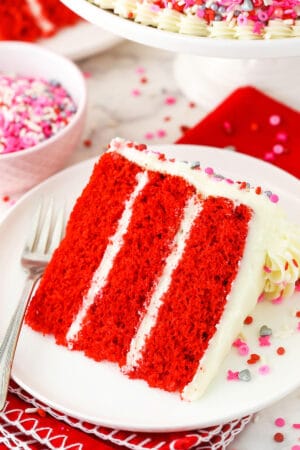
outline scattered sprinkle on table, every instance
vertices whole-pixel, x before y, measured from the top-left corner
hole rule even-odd
[[[76,112],[76,105],[70,96],[58,80],[47,80],[38,78],[0,74],[0,154],[10,153],[26,149],[44,141],[57,133],[67,125],[72,117]]]
[[[283,427],[285,424],[285,419],[281,417],[277,417],[279,418],[276,418],[274,422],[277,427]]]
[[[273,437],[274,441],[279,443],[284,441],[284,435],[282,433],[278,432],[276,433],[275,433]]]
[[[276,349],[278,355],[283,356],[281,355],[285,354],[285,348],[283,347],[278,347],[277,350]]]

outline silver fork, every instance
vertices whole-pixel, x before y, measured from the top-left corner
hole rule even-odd
[[[64,211],[61,210],[55,215],[53,200],[46,204],[41,204],[34,216],[32,228],[22,253],[21,258],[21,263],[27,274],[24,288],[17,306],[10,321],[6,332],[0,347],[0,412],[4,407],[6,400],[12,364],[19,336],[27,305],[37,283],[41,277],[54,251],[60,242],[64,232]]]

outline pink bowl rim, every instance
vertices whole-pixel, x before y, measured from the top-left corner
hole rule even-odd
[[[53,58],[57,58],[57,62],[66,65],[68,65],[77,77],[81,87],[81,94],[77,105],[77,110],[69,123],[54,135],[40,143],[28,148],[14,152],[6,153],[0,153],[0,160],[6,160],[13,159],[21,155],[25,156],[38,151],[50,145],[50,146],[65,136],[81,119],[85,112],[87,104],[87,92],[86,83],[83,74],[74,62],[63,56],[41,46],[41,45],[19,41],[4,41],[0,43],[0,56],[2,48],[8,48],[22,51],[22,48],[32,49],[35,52],[51,56]]]

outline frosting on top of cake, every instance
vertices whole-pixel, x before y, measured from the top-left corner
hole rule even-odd
[[[145,25],[150,25],[164,30],[191,35],[230,39],[273,39],[291,37],[299,37],[300,0],[87,0],[104,9],[110,9],[120,16],[134,20]]]

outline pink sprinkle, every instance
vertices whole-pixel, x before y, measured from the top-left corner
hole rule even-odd
[[[214,174],[214,170],[210,167],[206,167],[208,168],[205,168],[205,173],[209,175],[213,175]]]
[[[249,354],[249,348],[247,344],[245,343],[244,343],[238,347],[238,352],[241,356],[245,356]]]
[[[145,68],[141,66],[140,66],[136,68],[136,73],[140,75],[140,74],[144,74],[145,72]]]
[[[300,429],[300,423],[295,423],[291,426],[295,429]]]
[[[275,144],[273,147],[273,152],[276,154],[282,154],[284,151],[284,147],[280,144]]]
[[[234,184],[234,181],[231,179],[227,178],[226,181],[228,184]]]
[[[131,91],[131,95],[135,97],[139,96],[141,95],[141,91],[138,89],[134,89]]]
[[[269,346],[271,345],[270,340],[270,336],[268,335],[264,336],[260,336],[259,339],[259,345],[262,346]]]
[[[274,160],[274,156],[273,152],[266,152],[264,156],[264,158],[266,161],[270,161]]]
[[[283,296],[282,295],[278,296],[279,297],[273,299],[272,302],[272,304],[281,304],[283,301]]]
[[[265,295],[263,291],[259,296],[257,300],[257,303],[260,303],[264,301]]]
[[[254,33],[259,35],[261,34],[264,27],[264,26],[260,21],[259,23],[258,21],[254,23],[253,31]]]
[[[260,367],[259,368],[258,370],[261,375],[265,375],[269,374],[270,371],[270,367],[268,365],[264,365]]]
[[[278,132],[276,135],[276,139],[281,142],[286,142],[287,140],[287,133],[285,132]]]
[[[269,122],[272,126],[276,126],[280,124],[281,120],[280,116],[278,115],[271,115],[269,118]]]
[[[86,71],[84,72],[83,73],[84,78],[88,79],[91,78],[92,75],[91,72]]]
[[[238,17],[237,21],[240,26],[247,25],[248,22],[248,18],[242,14],[241,13]]]
[[[257,14],[258,18],[261,22],[264,22],[268,20],[268,15],[265,11],[259,10]]]
[[[223,122],[223,127],[226,133],[231,134],[232,132],[233,131],[231,122],[230,122],[227,120]]]
[[[291,448],[291,450],[300,450],[300,445],[293,445]]]
[[[300,331],[300,322],[298,322],[297,327],[297,331]]]
[[[196,13],[197,17],[202,18],[204,18],[205,14],[205,11],[199,8]]]
[[[279,417],[275,419],[274,424],[278,427],[283,427],[285,424],[286,423],[284,419],[280,417]]]
[[[160,8],[158,5],[154,4],[151,5],[151,9],[153,12],[157,12],[161,9]]]
[[[154,137],[154,133],[150,132],[146,132],[148,133],[145,133],[144,138],[148,140],[152,140]]]
[[[234,372],[230,370],[228,370],[227,375],[227,380],[231,381],[234,380],[239,380],[238,375],[239,377],[239,372],[237,371],[238,372]]]
[[[176,99],[175,97],[171,96],[167,97],[166,96],[165,103],[165,104],[170,105],[171,105],[175,104],[177,100]]]
[[[164,129],[159,129],[156,134],[157,134],[158,137],[161,138],[165,137],[167,133],[166,132]]]
[[[264,266],[263,269],[266,273],[271,273],[272,272],[271,268],[267,267],[269,266]]]
[[[272,194],[269,198],[271,202],[276,203],[280,200],[279,199],[278,195],[274,194]]]
[[[240,346],[244,344],[244,342],[240,339],[239,338],[237,339],[233,342],[232,346],[235,347],[239,348]]]

